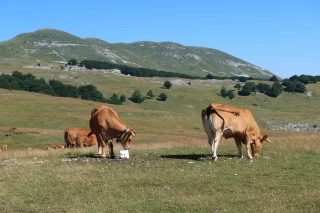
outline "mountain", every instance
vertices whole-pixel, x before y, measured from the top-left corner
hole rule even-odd
[[[60,30],[50,29],[41,29],[34,32],[20,34],[10,40],[0,43],[0,64],[11,64],[28,65],[27,63],[33,62],[50,63],[67,62],[71,59],[75,59],[80,62],[83,60],[94,60],[105,61],[132,66],[142,67],[166,71],[182,73],[190,75],[205,76],[209,73],[216,76],[248,76],[258,78],[270,78],[274,73],[235,57],[231,55],[215,49],[202,47],[184,46],[180,44],[169,42],[158,42],[142,41],[131,43],[111,43],[95,38],[81,38]]]

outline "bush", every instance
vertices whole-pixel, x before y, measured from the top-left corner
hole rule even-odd
[[[165,81],[163,85],[165,87],[168,89],[170,89],[172,87],[172,83],[169,81]]]
[[[220,91],[222,97],[225,97],[223,98],[227,97],[227,91],[225,87],[223,86]]]
[[[229,96],[229,99],[233,100],[231,99],[235,98],[235,95],[233,91],[232,90],[228,90],[227,95],[228,98]]]
[[[158,99],[161,101],[166,101],[167,97],[168,96],[164,93],[162,93],[160,94]]]
[[[132,95],[130,99],[132,102],[138,103],[142,103],[145,99],[146,98],[142,96],[140,90],[135,90]]]
[[[89,85],[84,86],[80,86],[79,89],[79,93],[81,97],[81,99],[88,100],[98,101],[102,102],[106,102],[106,100],[103,96],[101,92],[98,91],[94,85],[89,84]]]
[[[147,94],[147,97],[151,99],[156,96],[153,94],[152,90],[149,90]]]
[[[123,102],[127,101],[126,100],[126,97],[123,93],[120,97],[120,101]]]
[[[268,80],[271,81],[278,82],[279,80],[275,75],[273,76]]]
[[[79,62],[75,59],[70,59],[72,60],[68,60],[70,61],[66,64],[69,65],[77,65],[78,63]]]
[[[239,91],[241,87],[242,87],[240,83],[237,83],[234,87],[235,89],[236,87]]]

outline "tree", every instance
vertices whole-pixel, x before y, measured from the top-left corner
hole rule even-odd
[[[69,65],[77,65],[78,63],[79,62],[75,59],[70,59],[72,60],[68,60],[70,61],[66,64]]]
[[[125,102],[126,98],[126,97],[123,93],[120,97],[120,101],[123,102]]]
[[[90,85],[80,86],[79,89],[79,93],[81,97],[81,99],[88,100],[98,101],[102,102],[106,102],[106,100],[103,96],[101,92],[98,91],[94,85],[88,84]]]
[[[159,96],[159,100],[164,101],[166,101],[167,97],[168,96],[164,93],[161,93]]]
[[[306,86],[302,83],[298,82],[296,85],[295,90],[295,92],[302,93],[304,93],[306,90]]]
[[[258,85],[257,83],[256,90],[259,91],[261,93],[266,93],[270,90],[270,86],[267,84],[259,83]]]
[[[239,77],[239,81],[242,82],[246,82],[247,80],[247,78],[245,77]]]
[[[233,100],[231,99],[235,98],[235,95],[233,91],[232,90],[228,90],[227,95],[228,98],[229,96],[229,99]]]
[[[171,82],[167,80],[167,81],[164,82],[163,86],[167,88],[168,89],[170,89],[172,87],[172,83]]]
[[[298,82],[296,81],[292,81],[288,80],[290,81],[286,81],[285,85],[286,85],[285,91],[288,92],[295,92],[296,86]]]
[[[150,89],[147,94],[147,97],[151,99],[154,97],[155,97],[155,96],[152,91],[151,89]]]
[[[225,98],[227,95],[227,91],[225,87],[223,86],[220,91],[221,95],[221,96]]]
[[[282,92],[283,89],[281,85],[277,82],[275,82],[272,86],[267,92],[266,94],[271,97],[275,97],[279,96]]]
[[[253,82],[247,82],[243,87],[241,91],[238,92],[239,95],[244,96],[248,96],[252,93],[251,92],[255,90],[255,83]]]
[[[268,80],[271,81],[278,82],[280,80],[274,75]]]
[[[138,103],[142,103],[145,99],[146,98],[142,96],[140,90],[135,90],[132,95],[130,99],[132,102]]]
[[[310,77],[306,75],[300,75],[299,80],[300,82],[304,84],[308,84],[310,80]]]
[[[234,87],[235,89],[236,87],[239,91],[241,87],[242,87],[240,83],[237,83]]]

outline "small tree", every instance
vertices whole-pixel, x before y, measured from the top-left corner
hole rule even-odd
[[[227,95],[227,91],[225,87],[223,86],[220,91],[221,95],[221,96],[225,98]]]
[[[280,80],[274,75],[268,80],[271,81],[278,82]]]
[[[126,98],[126,97],[123,93],[120,97],[120,101],[123,102],[125,102]]]
[[[152,91],[151,89],[150,89],[147,94],[147,97],[151,99],[154,97],[155,97],[155,96]]]
[[[170,89],[172,87],[172,83],[169,81],[165,81],[163,85],[165,87],[168,89]]]
[[[161,93],[159,96],[159,100],[164,101],[166,101],[167,97],[168,96],[164,93]]]
[[[138,103],[142,103],[145,99],[146,98],[142,96],[140,90],[135,90],[132,95],[130,99],[132,102]]]
[[[235,95],[233,91],[231,90],[230,89],[227,93],[227,97],[228,95],[229,99],[233,100],[231,99],[235,98]]]
[[[72,60],[68,60],[70,61],[66,64],[69,65],[77,65],[78,63],[79,62],[75,59],[70,59]]]
[[[234,87],[235,89],[236,87],[239,91],[241,87],[242,87],[240,83],[237,83]]]

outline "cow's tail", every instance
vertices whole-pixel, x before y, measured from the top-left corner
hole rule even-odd
[[[223,121],[222,126],[222,130],[224,130],[225,122],[224,118],[220,115],[218,111],[215,107],[213,103],[211,103],[206,109],[206,114],[208,118],[209,118],[212,113],[214,113],[218,115],[222,120]]]

